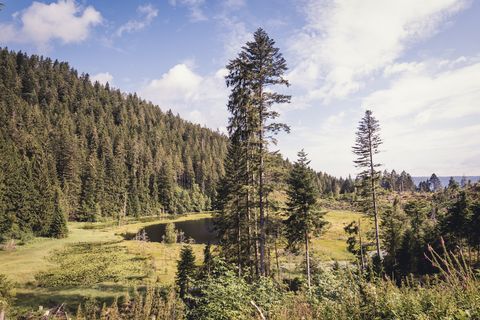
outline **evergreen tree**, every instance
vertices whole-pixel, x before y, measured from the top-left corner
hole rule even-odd
[[[397,256],[402,244],[402,241],[405,230],[408,225],[408,218],[401,208],[399,197],[395,197],[392,207],[387,208],[383,213],[380,228],[381,226],[381,233],[383,246],[385,249],[386,255],[384,263],[387,270],[396,270],[398,265]]]
[[[381,253],[379,231],[379,223],[376,186],[379,178],[379,173],[376,169],[381,164],[374,162],[374,155],[379,154],[379,147],[382,143],[382,141],[379,134],[380,128],[378,121],[373,116],[371,111],[367,110],[364,117],[360,121],[356,135],[356,142],[353,148],[353,153],[358,156],[354,162],[357,167],[365,169],[359,174],[359,177],[362,181],[362,187],[365,197],[371,197],[371,202],[366,208],[366,213],[373,213],[375,228],[375,234],[376,250],[378,258],[381,259]]]
[[[206,270],[207,275],[210,275],[213,259],[211,250],[211,246],[210,242],[208,242],[205,247],[204,250],[204,258],[203,265],[205,272]]]
[[[457,190],[459,187],[459,185],[453,177],[450,177],[448,184],[448,189],[453,190]]]
[[[195,274],[195,257],[193,253],[192,247],[187,245],[182,248],[180,255],[180,259],[177,264],[176,283],[179,289],[179,294],[182,299],[185,297],[189,290],[190,286]]]
[[[58,187],[55,192],[54,207],[53,217],[52,222],[50,229],[50,236],[57,238],[63,238],[67,237],[68,233],[67,222],[65,216],[65,212],[62,206],[61,201],[61,192]]]
[[[428,181],[429,183],[430,190],[434,192],[441,190],[442,186],[442,184],[440,180],[435,173],[433,173]]]
[[[258,29],[254,34],[254,40],[247,43],[236,59],[232,60],[227,67],[229,73],[226,78],[228,87],[232,89],[228,104],[228,109],[232,115],[229,126],[230,142],[239,144],[241,157],[245,160],[244,182],[240,183],[245,186],[245,199],[242,205],[246,207],[247,215],[248,225],[253,225],[253,230],[247,231],[249,237],[254,239],[255,266],[258,275],[266,275],[266,235],[267,224],[265,210],[266,193],[265,186],[265,161],[268,150],[268,138],[282,130],[289,130],[285,124],[271,122],[280,115],[271,109],[274,104],[290,102],[290,96],[277,93],[273,91],[273,86],[289,84],[283,76],[287,69],[285,60],[273,41],[264,30]]]
[[[323,215],[316,207],[317,197],[318,195],[314,186],[312,173],[308,166],[309,162],[306,154],[303,150],[298,153],[298,159],[294,165],[287,182],[288,183],[287,196],[288,196],[287,205],[288,218],[285,223],[286,225],[286,235],[288,242],[289,249],[298,249],[298,244],[303,243],[305,250],[305,259],[307,278],[309,289],[311,285],[310,262],[310,253],[309,244],[310,238],[313,232],[319,233],[326,222],[322,219]]]

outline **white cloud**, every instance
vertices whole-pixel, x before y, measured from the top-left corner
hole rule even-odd
[[[119,38],[125,33],[130,33],[134,32],[139,31],[150,25],[155,18],[158,14],[158,10],[150,4],[145,4],[147,5],[142,5],[137,8],[137,12],[139,16],[139,19],[130,20],[126,23],[122,25],[117,29],[116,34]]]
[[[375,91],[363,99],[362,103],[363,107],[372,108],[382,119],[395,119],[406,116],[414,117],[415,122],[424,123],[435,120],[448,119],[452,120],[461,117],[473,115],[480,115],[480,109],[478,105],[480,98],[480,62],[454,68],[441,68],[441,70],[422,67],[410,72],[406,72],[397,79],[393,81],[389,88],[382,90]],[[413,63],[409,65],[426,65]],[[447,66],[452,64],[441,64]]]
[[[188,8],[190,13],[190,21],[195,22],[205,21],[209,19],[208,18],[202,9],[202,7],[205,1],[203,0],[169,0],[170,4],[173,6],[179,5],[184,6]]]
[[[182,63],[176,65],[166,72],[160,78],[152,80],[144,87],[139,90],[141,95],[146,98],[157,104],[164,110],[170,109],[188,120],[214,128],[225,126],[227,115],[226,107],[225,107],[228,96],[228,92],[225,86],[225,81],[226,69],[219,69],[213,74],[203,76],[196,73],[188,63]]]
[[[306,26],[290,40],[289,48],[294,57],[294,67],[289,75],[292,83],[309,90],[308,99],[320,99],[327,103],[334,98],[343,98],[359,90],[365,81],[373,74],[396,61],[411,43],[434,34],[442,27],[442,23],[453,14],[466,7],[466,0],[427,0],[423,1],[411,0],[396,1],[376,0],[335,0],[329,1],[307,0],[304,10],[307,22]]]
[[[102,22],[102,16],[94,7],[90,6],[84,8],[76,4],[75,0],[57,0],[59,1],[48,4],[37,2],[33,2],[31,6],[20,12],[14,14],[15,23],[9,24],[0,24],[0,42],[8,42],[33,43],[42,49],[48,49],[51,41],[55,40],[59,40],[63,43],[76,43],[86,40],[90,34],[92,27]]]
[[[426,174],[433,171],[443,175],[460,175],[464,173],[477,174],[480,170],[480,140],[472,137],[480,137],[480,127],[477,122],[480,117],[480,109],[478,103],[480,99],[480,63],[474,59],[461,58],[450,61],[425,61],[420,64],[416,63],[407,64],[422,67],[401,73],[398,78],[394,79],[387,89],[375,91],[362,100],[362,106],[373,110],[374,114],[380,120],[385,152],[382,156],[383,162],[390,168],[404,168],[414,174]],[[477,159],[477,163],[471,161],[467,162],[463,159]]]
[[[105,73],[99,73],[92,76],[90,78],[92,82],[93,83],[97,81],[101,84],[105,85],[108,81],[109,85],[112,85],[113,80],[113,76],[108,72],[103,72]]]

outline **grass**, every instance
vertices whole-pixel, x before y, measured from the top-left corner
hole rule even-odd
[[[107,301],[124,294],[126,290],[142,282],[158,280],[165,284],[172,284],[175,278],[176,264],[183,244],[168,244],[125,240],[124,235],[134,234],[144,227],[153,224],[193,220],[211,217],[211,213],[201,213],[169,218],[151,218],[139,220],[127,220],[125,225],[118,226],[111,222],[85,223],[69,222],[69,237],[64,239],[37,238],[33,241],[12,251],[0,251],[0,274],[6,274],[9,279],[17,282],[17,293],[16,306],[27,310],[42,305],[46,307],[57,305],[64,302],[72,308],[86,297],[91,296]],[[346,251],[346,236],[342,228],[352,221],[363,217],[356,212],[335,210],[327,213],[324,218],[329,222],[329,226],[322,236],[312,240],[312,249],[316,257],[324,261],[348,261],[353,259],[352,255]],[[35,275],[60,274],[60,278],[74,272],[79,276],[69,280],[70,287],[64,286],[60,287],[47,282],[41,287],[42,281],[36,281]],[[89,272],[102,267],[98,265],[97,260],[107,260],[112,264],[107,266],[109,272],[102,273],[86,282],[79,281],[82,277],[82,272]],[[204,244],[192,244],[197,263],[202,263]],[[287,269],[292,269],[301,257],[290,257],[281,260]],[[136,271],[138,281],[133,281],[125,276],[133,269]],[[102,246],[107,248],[104,253],[109,255],[102,258]],[[137,262],[137,267],[131,266]]]
[[[329,224],[325,232],[318,238],[312,239],[312,246],[313,254],[323,261],[350,261],[354,259],[353,255],[347,251],[346,244],[347,236],[344,231],[344,227],[353,221],[357,221],[361,218],[362,226],[371,227],[371,223],[366,216],[355,212],[343,210],[334,210],[326,213],[324,218]]]

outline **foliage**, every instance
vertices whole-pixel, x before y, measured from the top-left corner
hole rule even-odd
[[[189,319],[219,320],[226,319],[256,319],[258,314],[256,309],[252,304],[252,300],[267,316],[272,308],[279,304],[282,298],[281,290],[278,287],[271,279],[262,277],[254,284],[249,284],[244,278],[240,278],[222,261],[215,258],[212,268],[212,276],[198,280],[195,285],[195,289],[191,295],[189,305],[187,312]]]
[[[163,241],[168,244],[176,243],[177,241],[178,232],[177,231],[175,228],[175,224],[171,222],[170,222],[165,225],[165,232],[164,239]]]
[[[221,181],[218,192],[222,199],[218,201],[220,212],[217,220],[224,256],[237,263],[238,271],[241,275],[243,269],[248,269],[257,275],[267,275],[266,255],[268,219],[265,213],[268,203],[267,199],[269,191],[266,180],[268,174],[267,159],[272,156],[268,150],[268,144],[279,131],[290,131],[287,125],[273,122],[280,114],[272,109],[275,104],[290,103],[290,96],[275,92],[274,88],[281,85],[289,86],[284,76],[287,69],[286,62],[275,43],[262,28],[255,30],[253,41],[247,42],[238,56],[227,65],[229,73],[226,77],[226,82],[231,91],[227,106],[231,115],[228,126],[229,136],[229,147],[225,163],[226,175]]]
[[[14,296],[14,284],[10,281],[9,281],[5,275],[1,274],[0,275],[0,314],[8,308],[12,301]]]
[[[2,174],[0,174],[0,240],[17,239],[24,233],[32,233],[37,236],[48,236],[53,214],[55,188],[60,187],[63,195],[61,200],[67,218],[84,221],[94,221],[105,218],[122,220],[125,216],[155,215],[163,211],[173,213],[209,209],[210,199],[214,196],[218,179],[223,173],[223,157],[226,152],[226,136],[183,120],[169,111],[164,112],[154,105],[142,100],[135,94],[125,94],[107,85],[92,82],[88,74],[80,74],[66,63],[35,55],[9,51],[5,48],[0,50],[0,144]]]
[[[379,148],[382,142],[379,132],[380,128],[378,120],[373,116],[372,111],[367,110],[360,122],[356,134],[356,139],[355,144],[352,149],[357,158],[354,162],[356,167],[364,169],[357,177],[360,181],[360,188],[364,206],[363,211],[373,215],[375,224],[375,236],[377,257],[381,258],[380,240],[379,233],[379,222],[377,196],[376,188],[379,178],[379,173],[376,169],[381,164],[374,162],[374,156],[380,152]]]
[[[34,275],[40,286],[51,287],[86,286],[100,283],[108,281],[117,282],[135,278],[142,279],[148,275],[148,262],[145,257],[133,254],[127,252],[126,248],[110,243],[81,243],[69,245],[65,249],[55,251],[49,258],[51,262],[55,264],[55,267],[45,272],[40,272]]]
[[[196,272],[195,260],[195,256],[193,253],[191,246],[186,245],[182,249],[180,253],[180,259],[177,264],[176,283],[179,289],[179,296],[183,299],[188,292]]]
[[[65,213],[62,206],[61,201],[60,191],[57,187],[55,194],[52,224],[50,228],[50,235],[56,238],[62,238],[67,237],[68,233],[67,222],[65,217]]]
[[[309,162],[303,150],[298,153],[298,159],[295,163],[288,179],[287,199],[287,209],[288,217],[285,223],[285,230],[288,246],[291,250],[298,251],[298,243],[303,243],[305,247],[305,259],[308,284],[310,287],[310,268],[309,243],[312,232],[318,234],[326,223],[322,218],[324,213],[320,212],[316,206],[317,191],[314,186],[312,173],[308,166]]]

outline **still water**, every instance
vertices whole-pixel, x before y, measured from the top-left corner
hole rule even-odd
[[[193,239],[195,243],[205,244],[209,242],[213,244],[217,243],[217,237],[215,232],[212,218],[202,218],[204,219],[191,220],[187,221],[175,222],[175,229],[183,231],[185,239],[189,238]],[[165,232],[165,228],[166,224],[162,223],[145,227],[145,231],[147,235],[149,240],[155,242],[162,242]]]

